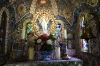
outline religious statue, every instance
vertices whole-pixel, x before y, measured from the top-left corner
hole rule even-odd
[[[46,19],[43,19],[42,26],[43,32],[46,33],[47,33],[47,24],[45,20]]]
[[[45,14],[43,14],[41,18],[41,24],[43,33],[48,33],[48,31],[47,26],[48,28],[47,24],[48,20],[47,21],[48,17],[47,18]]]

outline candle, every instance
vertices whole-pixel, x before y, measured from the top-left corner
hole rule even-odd
[[[35,48],[31,47],[29,49],[29,60],[33,60],[34,58],[34,49]]]
[[[68,49],[66,45],[66,48],[65,53],[68,54]]]
[[[67,32],[68,31],[64,30],[64,38],[67,39]]]
[[[55,47],[56,59],[60,60],[61,59],[60,56],[60,47]]]

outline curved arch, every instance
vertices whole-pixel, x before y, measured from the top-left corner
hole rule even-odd
[[[32,3],[30,8],[30,12],[31,14],[35,14],[35,10],[36,4],[36,0],[32,0]]]
[[[6,12],[7,16],[6,28],[5,39],[4,38],[5,42],[5,54],[7,53],[7,49],[6,48],[7,48],[8,38],[8,34],[9,22],[9,14],[10,16],[8,9],[6,7],[2,7],[0,11],[0,24],[1,22],[1,18],[4,11]]]
[[[9,17],[11,24],[11,25],[14,30],[15,26],[15,22],[16,24],[15,18],[15,14],[14,10],[13,5],[12,5],[9,3],[6,4],[6,5],[8,9],[10,14]]]
[[[23,25],[22,30],[21,39],[25,39],[25,34],[26,28],[26,24],[32,20],[28,19],[25,19]]]
[[[77,24],[77,22],[79,15],[82,11],[87,9],[88,10],[91,12],[94,12],[93,8],[87,4],[82,4],[81,6],[74,11],[74,19],[72,27],[67,20],[62,16],[55,16],[55,18],[61,20],[66,23],[66,24],[69,28],[73,30],[73,28],[74,30]]]
[[[56,23],[54,17],[48,12],[44,10],[41,10],[35,14],[33,20],[32,19],[33,23],[33,26],[34,32],[38,32],[34,34],[37,34],[39,36],[40,35],[39,30],[40,27],[41,29],[41,25],[40,22],[38,26],[37,21],[37,20],[40,15],[45,14],[47,15],[45,16],[49,16],[50,21],[48,21],[52,23],[53,24],[49,26],[52,28],[47,29],[49,30],[47,31],[52,30],[51,32],[47,32],[53,34],[56,28]],[[49,23],[48,22],[48,24],[49,24]]]
[[[17,29],[19,24],[23,23],[25,21],[23,20],[30,19],[34,18],[32,14],[27,14],[23,17],[22,17],[20,21],[15,24],[15,29]]]

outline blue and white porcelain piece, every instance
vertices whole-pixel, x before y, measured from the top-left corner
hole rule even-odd
[[[39,52],[43,57],[43,59],[41,60],[46,61],[50,61],[51,59],[49,56],[55,51],[49,51],[51,52],[45,51],[41,50],[43,51],[39,51]]]

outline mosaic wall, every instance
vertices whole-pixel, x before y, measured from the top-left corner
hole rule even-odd
[[[93,35],[97,38],[90,39],[89,42],[89,52],[92,53],[100,53],[99,50],[100,52],[100,44],[99,46],[100,40],[99,42],[100,38],[100,34],[98,26],[98,20],[97,22],[98,19],[95,20],[95,18],[91,19],[89,16],[88,20],[89,19],[87,22],[91,28],[92,30]],[[76,45],[79,45],[77,46],[79,47],[76,46],[76,48],[79,52],[79,48],[81,51],[80,45],[77,44],[79,44],[79,39],[80,41],[79,37],[80,39],[79,33],[80,27],[79,28],[81,16],[84,11],[85,13],[84,9],[83,12],[80,13],[78,21],[79,21],[77,24],[77,26],[75,30],[76,34],[79,34],[77,35],[76,36],[76,38],[79,38],[74,41],[76,41]],[[95,11],[99,12],[96,10],[95,10]],[[98,18],[95,16],[94,16],[94,17]],[[91,44],[91,48],[90,46]],[[91,12],[91,11],[90,10],[90,12]]]
[[[46,10],[47,11],[53,15],[56,20],[63,20],[61,21],[65,22],[66,26],[66,28],[68,31],[68,33],[73,33],[74,35],[74,39],[70,41],[72,41],[72,44],[73,48],[74,48],[79,51],[80,51],[79,48],[80,50],[79,39],[79,21],[78,23],[80,13],[84,11],[88,11],[87,10],[94,13],[98,13],[100,12],[100,8],[97,4],[92,5],[86,0],[62,0],[64,1],[60,0],[47,0],[49,1],[48,5],[42,6],[40,6],[36,1],[38,0],[12,0],[6,1],[4,0],[4,2],[0,0],[1,1],[0,3],[3,5],[0,5],[1,11],[3,7],[6,7],[8,10],[10,14],[9,15],[9,19],[11,19],[7,22],[10,23],[9,34],[10,35],[9,38],[10,38],[9,45],[10,47],[10,44],[12,44],[12,42],[17,42],[21,39],[21,36],[22,26],[25,19],[30,19],[34,18],[35,13],[42,9]],[[99,46],[100,40],[99,42],[100,38],[100,35],[94,26],[96,26],[95,23],[95,21],[92,21],[90,24],[90,25],[93,29],[94,34],[97,38],[90,40],[90,42],[93,47],[93,52],[98,52],[99,49],[100,51],[100,44]],[[13,39],[11,43],[11,41],[10,39]],[[11,48],[12,47],[8,48],[11,49]]]
[[[83,61],[83,66],[99,66],[100,64],[100,54],[99,53],[97,54],[92,54],[80,52],[78,56],[78,58],[82,59]]]

